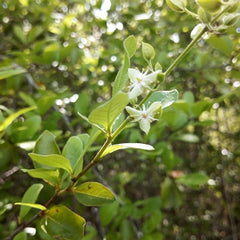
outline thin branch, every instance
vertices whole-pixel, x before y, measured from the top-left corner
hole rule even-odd
[[[19,171],[19,167],[15,166],[13,168],[5,172],[0,175],[0,184],[2,184],[6,181],[4,179],[9,177],[18,171]]]

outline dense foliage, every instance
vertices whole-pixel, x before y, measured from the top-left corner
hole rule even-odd
[[[168,4],[162,0],[119,1],[77,0],[2,0],[0,7],[0,215],[0,238],[4,239],[30,220],[31,224],[14,239],[42,240],[61,239],[121,239],[127,240],[136,239],[149,240],[154,239],[240,239],[240,216],[239,200],[240,189],[240,156],[239,147],[240,127],[239,122],[240,70],[240,23],[226,27],[222,23],[222,18],[208,27],[208,33],[195,44],[181,62],[164,78],[164,73],[169,67],[201,30],[198,24],[216,14],[205,10],[204,0],[200,1],[202,8],[192,0],[168,0]],[[129,90],[127,72],[129,68],[155,74],[158,83],[146,89],[152,92],[154,87],[158,87],[157,91],[146,101],[145,106],[153,118],[161,118],[151,123],[151,128],[135,115],[141,110],[134,105],[142,101],[141,94],[134,95],[125,111],[124,109],[129,101],[126,94]],[[173,6],[173,2],[188,2],[188,10],[201,15],[200,20],[190,13],[172,11],[182,6]],[[124,131],[114,132],[129,115],[133,118],[126,123]],[[114,140],[113,145],[96,155],[104,142],[109,144]],[[81,169],[91,164],[92,159],[96,160],[85,173]],[[40,209],[41,216],[32,221]],[[75,188],[68,187],[72,180]],[[29,207],[21,203],[36,204]],[[83,228],[86,220],[85,233],[83,238]],[[49,166],[38,171],[44,165]]]

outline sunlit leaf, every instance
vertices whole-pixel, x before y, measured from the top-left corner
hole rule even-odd
[[[33,110],[37,108],[35,107],[28,107],[30,108],[25,108],[18,111],[12,114],[6,118],[3,122],[3,123],[0,124],[0,131],[2,131],[6,129],[16,118],[23,114]]]
[[[101,184],[96,182],[87,182],[78,186],[73,189],[74,194],[78,201],[84,205],[89,206],[100,206],[113,202],[115,199],[115,197],[113,193],[108,188]]]
[[[16,202],[15,205],[19,205],[28,207],[33,208],[35,208],[40,210],[44,210],[48,209],[44,206],[40,204],[25,203],[23,202]]]
[[[130,148],[135,149],[146,150],[151,151],[155,149],[151,146],[151,145],[139,143],[120,143],[122,144],[118,144],[112,145],[107,148],[106,149],[102,154],[101,157],[103,157],[108,154],[109,154],[118,150],[124,149],[128,149]]]
[[[55,185],[57,185],[59,182],[59,172],[58,170],[46,169],[20,169],[24,172],[28,173],[31,177],[35,178],[39,178],[44,180],[45,181],[49,182]]]
[[[72,173],[72,169],[69,160],[64,157],[64,156],[56,154],[47,155],[43,155],[32,153],[29,154],[29,155],[33,161],[37,162],[37,163],[45,165],[49,167],[58,168],[60,168],[65,170],[71,174]]]

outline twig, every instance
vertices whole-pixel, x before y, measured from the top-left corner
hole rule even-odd
[[[2,184],[6,181],[4,179],[9,177],[18,171],[19,171],[19,167],[15,166],[13,168],[1,174],[0,179],[0,184]]]

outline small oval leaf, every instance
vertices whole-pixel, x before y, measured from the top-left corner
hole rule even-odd
[[[29,154],[29,155],[33,161],[34,161],[41,164],[45,165],[49,167],[58,168],[64,169],[65,170],[71,174],[72,173],[72,169],[69,160],[64,157],[61,155],[55,154],[47,155],[43,155],[32,153]]]
[[[73,189],[74,194],[78,201],[84,205],[87,206],[100,206],[113,202],[115,199],[115,197],[111,190],[108,189],[108,188],[101,184],[96,182],[87,182],[80,185]]]
[[[45,215],[41,222],[42,227],[52,238],[62,240],[81,240],[83,239],[84,231],[85,220],[83,218],[66,207],[62,205],[56,205],[51,208]]]

